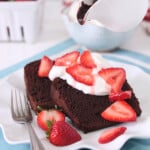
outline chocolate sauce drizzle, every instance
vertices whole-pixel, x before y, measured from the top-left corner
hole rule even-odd
[[[89,8],[98,0],[93,0],[92,4],[90,5],[87,4],[83,1],[82,0],[81,6],[78,11],[77,16],[78,22],[82,25],[83,25],[85,21],[84,22],[84,17]]]

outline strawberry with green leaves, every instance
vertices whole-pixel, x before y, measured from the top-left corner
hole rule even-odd
[[[42,110],[37,116],[37,123],[40,128],[46,131],[48,131],[50,129],[51,125],[55,123],[57,121],[65,121],[65,116],[61,111],[53,109],[49,110]]]
[[[52,109],[53,110],[46,111],[48,110],[42,110],[37,116],[37,123],[40,128],[46,131],[46,136],[52,144],[59,146],[62,146],[69,145],[78,141],[81,140],[81,137],[77,131],[71,126],[67,123],[65,121],[65,115],[60,111]]]

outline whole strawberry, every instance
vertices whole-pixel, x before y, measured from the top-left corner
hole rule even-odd
[[[69,145],[78,141],[81,140],[81,137],[78,132],[74,129],[67,123],[63,121],[58,121],[54,124],[53,124],[49,138],[49,141],[53,144],[59,146],[64,146]]]

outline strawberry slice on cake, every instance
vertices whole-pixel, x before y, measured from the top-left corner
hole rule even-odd
[[[107,83],[111,85],[112,89],[112,92],[116,93],[120,92],[123,85],[125,81],[126,77],[125,70],[122,68],[106,68],[101,70],[97,73],[103,78],[104,78],[104,79]]]
[[[103,111],[101,114],[102,117],[107,120],[117,122],[123,122],[136,121],[136,113],[132,107],[126,102],[124,101],[116,101]]]

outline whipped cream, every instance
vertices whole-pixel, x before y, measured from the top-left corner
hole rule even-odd
[[[91,53],[92,56],[94,61],[97,66],[97,67],[93,69],[93,75],[95,79],[95,81],[94,85],[90,86],[77,81],[69,74],[66,71],[66,66],[58,66],[54,65],[51,70],[49,74],[49,79],[53,81],[54,79],[58,77],[62,79],[66,80],[67,83],[73,87],[84,92],[85,94],[100,95],[108,95],[110,93],[111,87],[110,85],[106,83],[104,79],[97,74],[97,72],[101,70],[103,68],[107,68],[112,66],[99,54],[97,53]]]

